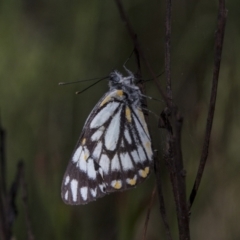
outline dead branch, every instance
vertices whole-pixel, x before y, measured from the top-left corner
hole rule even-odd
[[[172,240],[172,238],[169,225],[168,223],[165,204],[162,188],[162,184],[160,172],[160,164],[159,159],[155,159],[155,163],[156,177],[156,181],[158,193],[159,203],[160,211],[161,215],[164,225],[166,233],[167,238],[168,240]]]
[[[10,235],[9,228],[8,228],[6,216],[7,216],[7,208],[6,189],[6,167],[5,148],[5,142],[6,133],[1,124],[0,122],[0,239],[6,240],[10,239]]]
[[[227,10],[225,6],[225,0],[219,0],[219,8],[218,13],[217,28],[215,38],[215,42],[214,46],[215,50],[214,59],[214,65],[212,83],[211,94],[210,99],[207,119],[206,124],[205,134],[202,151],[199,165],[195,181],[190,195],[189,202],[189,211],[194,201],[200,184],[204,170],[206,162],[208,157],[209,145],[211,133],[213,121],[215,109],[217,95],[217,91],[219,76],[221,60],[223,44],[227,14]]]
[[[130,37],[131,37],[132,41],[133,41],[134,47],[138,52],[146,66],[148,70],[151,75],[152,79],[154,79],[156,85],[162,97],[168,106],[170,103],[166,95],[162,89],[157,79],[156,75],[152,69],[151,65],[150,64],[146,58],[140,45],[136,35],[130,22],[125,11],[121,0],[115,0],[120,14],[122,20],[126,27]]]
[[[152,192],[149,205],[147,211],[147,213],[144,225],[143,238],[143,240],[146,240],[147,229],[150,216],[151,211],[154,201],[156,193],[156,188],[155,186]]]

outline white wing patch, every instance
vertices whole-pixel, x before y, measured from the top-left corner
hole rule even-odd
[[[93,197],[96,197],[97,195],[97,189],[95,188],[96,189],[91,189],[90,191]]]
[[[94,160],[90,158],[89,158],[87,162],[87,174],[90,179],[96,179],[97,173],[94,166]]]
[[[81,146],[79,147],[78,147],[73,156],[72,159],[73,162],[77,162],[79,160],[82,153],[82,146]]]
[[[127,152],[125,153],[121,153],[120,156],[122,166],[124,170],[130,170],[134,168],[132,162],[132,161],[128,153]]]
[[[97,114],[93,119],[90,124],[90,127],[91,129],[100,127],[101,126],[108,120],[112,113],[116,110],[119,105],[119,103],[115,102],[111,102],[109,103],[107,109],[106,107],[104,108],[98,113]]]
[[[76,179],[72,179],[71,182],[71,188],[73,200],[75,203],[77,200],[77,195],[78,185],[78,181]]]
[[[146,154],[144,152],[143,148],[139,145],[137,149],[137,150],[139,156],[139,160],[140,162],[144,162],[146,159]]]
[[[100,159],[99,164],[100,165],[102,170],[103,170],[104,174],[108,174],[109,173],[110,161],[110,160],[107,155],[103,154],[102,155]]]
[[[65,183],[63,184],[67,185],[69,183],[70,179],[69,174],[65,179]]]
[[[145,132],[143,128],[140,124],[138,119],[134,116],[135,123],[139,134],[142,142],[143,143],[150,140],[149,139],[149,138]]]
[[[69,194],[68,189],[65,193],[64,197],[66,201],[68,200],[68,196]]]
[[[118,111],[117,115],[116,113],[115,115],[111,121],[105,135],[105,147],[109,150],[113,151],[116,148],[118,139],[119,139],[120,129],[120,117],[121,111]]]
[[[81,187],[80,189],[80,193],[82,197],[82,198],[85,202],[87,199],[88,187]]]
[[[97,145],[94,150],[92,154],[93,158],[98,159],[101,154],[102,150],[103,143],[100,141],[97,143]]]
[[[83,150],[81,156],[83,157],[80,157],[77,164],[80,170],[84,172],[88,171],[87,170],[87,162],[84,158],[83,156],[84,156]]]
[[[142,111],[139,109],[134,109],[135,114],[136,114],[138,119],[141,123],[144,129],[145,133],[150,140],[150,137],[146,122]]]
[[[114,170],[120,171],[120,166],[119,159],[117,154],[115,154],[112,160],[111,164],[111,168],[112,172]]]
[[[91,136],[91,140],[94,141],[98,141],[101,137],[105,129],[102,125],[97,131],[96,129],[96,132]]]
[[[136,150],[133,150],[131,153],[132,157],[136,163],[141,161],[140,160],[140,159],[138,154]]]
[[[81,158],[82,156],[83,158],[83,160],[87,160],[89,158],[90,154],[90,153],[86,146],[84,146],[83,149],[83,154],[84,152],[83,156],[81,154]],[[80,162],[82,159],[79,159]]]
[[[129,132],[129,130],[125,128],[124,135],[128,143],[131,144],[132,142]]]

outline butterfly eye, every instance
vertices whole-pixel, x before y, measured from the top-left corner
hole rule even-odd
[[[122,76],[119,72],[115,70],[115,71],[109,74],[109,82],[117,83],[121,82],[122,78]]]

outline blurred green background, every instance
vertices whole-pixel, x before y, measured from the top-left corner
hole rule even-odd
[[[63,203],[60,196],[60,188],[63,175],[86,118],[100,97],[109,89],[106,80],[78,96],[73,93],[89,86],[89,82],[66,86],[58,86],[58,82],[73,81],[105,76],[114,69],[122,70],[122,65],[133,49],[133,44],[120,17],[114,1],[94,0],[88,1],[2,0],[0,4],[0,107],[1,121],[7,132],[7,178],[9,187],[14,177],[17,161],[22,157],[26,165],[26,178],[28,186],[29,207],[32,229],[36,239],[55,239],[59,240],[72,239],[111,239],[116,240],[141,239],[148,204],[155,182],[154,174],[144,183],[137,188],[126,192],[112,194],[85,206],[68,206]],[[240,193],[239,189],[240,173],[240,125],[239,86],[240,46],[240,4],[239,0],[227,1],[228,15],[219,83],[217,103],[208,161],[196,201],[192,209],[190,228],[192,240],[208,239],[215,240],[240,239]],[[183,139],[183,152],[185,167],[187,171],[187,191],[189,195],[197,169],[201,151],[210,91],[213,67],[213,44],[216,25],[218,1],[199,0],[173,1],[172,24],[172,72],[174,99],[184,116]],[[165,1],[125,0],[123,4],[148,60],[157,75],[164,70],[164,17]],[[162,160],[162,178],[170,226],[174,236],[177,237],[177,228],[175,210],[169,178],[165,165]],[[159,212],[158,200],[156,196],[151,213],[147,235],[147,240],[166,239],[165,232]],[[19,196],[18,201],[19,214],[14,224],[14,239],[26,239],[27,235],[22,201]],[[154,147],[161,152],[164,148],[163,137],[164,133],[157,128],[157,118],[150,116],[150,127],[152,134]],[[161,99],[152,80],[146,84],[147,95]],[[149,101],[148,108],[158,115],[164,107],[163,103]],[[128,64],[129,69],[136,71],[137,67],[133,57]],[[146,80],[151,76],[142,64],[143,76]],[[163,76],[159,80],[164,89],[165,78]]]

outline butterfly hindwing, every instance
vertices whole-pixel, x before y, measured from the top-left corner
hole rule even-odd
[[[85,204],[105,195],[110,192],[119,191],[134,187],[145,179],[149,175],[152,164],[152,153],[151,142],[144,116],[140,105],[131,104],[129,97],[121,88],[112,88],[96,105],[85,123],[83,131],[75,149],[73,155],[65,173],[62,185],[62,197],[65,203],[70,204]]]

